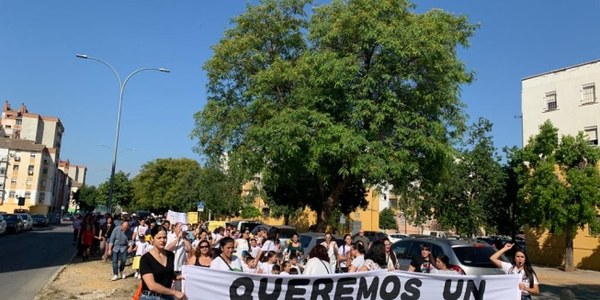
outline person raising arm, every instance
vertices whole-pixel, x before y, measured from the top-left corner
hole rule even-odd
[[[507,274],[516,274],[521,275],[522,278],[518,288],[521,290],[521,299],[531,299],[531,295],[537,295],[540,293],[539,286],[539,281],[537,276],[530,263],[524,250],[517,248],[516,249],[512,264],[501,260],[500,257],[509,250],[513,248],[514,244],[506,243],[503,248],[494,253],[490,258],[490,259],[497,267],[501,269]]]

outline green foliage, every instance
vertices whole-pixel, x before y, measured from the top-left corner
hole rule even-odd
[[[129,179],[129,173],[125,173],[122,171],[115,172],[114,181],[112,204],[113,207],[118,205],[124,208],[128,207],[131,202],[133,198],[133,189],[131,183]],[[108,180],[99,185],[97,189],[99,194],[97,204],[107,204],[109,195],[110,187],[110,178],[106,179]]]
[[[244,213],[243,209],[247,206],[253,205],[253,198],[249,197],[242,197],[242,186],[244,182],[241,175],[237,173],[237,169],[230,169],[226,172],[216,167],[206,167],[202,172],[199,178],[198,198],[206,202],[206,210],[210,210],[214,216],[236,216]],[[255,212],[246,210],[246,213],[253,213]]]
[[[389,229],[398,230],[398,226],[397,224],[395,215],[392,209],[388,208],[384,208],[380,213],[379,218],[379,228],[385,229]]]
[[[74,196],[75,201],[81,211],[93,211],[96,207],[97,204],[101,203],[99,200],[100,197],[98,189],[94,186],[82,185],[77,191]]]
[[[492,124],[488,120],[480,119],[469,129],[469,134],[456,158],[450,165],[450,173],[446,181],[439,186],[439,199],[434,199],[432,210],[437,221],[445,228],[454,228],[458,233],[468,235],[477,234],[482,227],[491,227],[490,224],[496,211],[505,209],[497,205],[505,198],[505,184],[506,176],[503,170],[491,137]]]
[[[519,192],[519,196],[527,213],[527,224],[534,226],[542,226],[552,229],[557,233],[564,232],[566,240],[567,250],[566,269],[572,269],[573,263],[572,258],[572,242],[577,229],[589,224],[593,227],[598,226],[596,219],[597,211],[600,207],[600,175],[598,171],[598,159],[600,155],[600,149],[590,145],[582,132],[575,136],[562,136],[559,141],[558,134],[558,129],[554,127],[550,121],[546,121],[540,128],[539,134],[531,138],[528,143],[519,154],[523,163],[515,167],[521,188]]]
[[[240,216],[245,219],[254,219],[259,217],[262,215],[260,210],[257,208],[253,206],[244,206],[242,209]]]
[[[143,165],[139,174],[132,180],[132,184],[135,194],[133,206],[139,209],[146,209],[159,212],[163,212],[169,209],[183,212],[191,210],[195,210],[196,204],[200,199],[199,190],[199,181],[202,171],[198,162],[194,160],[184,158],[178,159],[167,158],[169,159],[157,159]]]
[[[318,229],[322,230],[334,212],[347,213],[361,206],[366,206],[365,191],[368,186],[390,183],[402,192],[413,182],[420,182],[421,193],[433,190],[443,173],[445,162],[452,158],[452,142],[463,131],[465,117],[459,97],[460,86],[472,80],[472,75],[456,55],[456,48],[466,45],[475,28],[464,16],[456,16],[437,10],[421,14],[414,13],[412,4],[402,0],[379,1],[371,0],[334,1],[330,4],[318,6],[311,14],[304,11],[309,0],[264,0],[233,20],[233,25],[218,44],[213,46],[214,55],[204,66],[209,78],[207,103],[202,111],[195,114],[196,126],[191,135],[198,140],[197,151],[206,155],[212,163],[219,162],[224,152],[228,154],[230,167],[235,166],[245,170],[246,175],[261,174],[265,191],[271,200],[278,204],[298,207],[306,205],[318,213]]]

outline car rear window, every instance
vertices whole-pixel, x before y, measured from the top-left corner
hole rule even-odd
[[[292,236],[296,231],[295,229],[283,228],[279,228],[279,238],[290,239]]]
[[[498,268],[491,262],[490,258],[495,252],[494,248],[487,246],[462,246],[460,247],[454,247],[452,248],[458,259],[463,265],[475,267],[490,268]]]

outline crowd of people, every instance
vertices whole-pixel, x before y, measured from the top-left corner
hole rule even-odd
[[[126,278],[125,271],[127,257],[133,255],[132,271],[135,277],[141,279],[141,299],[182,299],[186,296],[181,292],[182,266],[189,265],[227,271],[288,276],[300,274],[309,275],[321,275],[379,270],[400,270],[400,263],[392,248],[392,243],[387,238],[370,242],[362,229],[354,239],[348,233],[344,236],[342,245],[338,245],[332,235],[327,232],[323,241],[306,253],[296,232],[287,243],[280,242],[277,228],[262,229],[252,236],[248,227],[240,232],[230,226],[217,228],[211,232],[199,224],[194,225],[178,223],[171,224],[168,220],[150,217],[143,219],[122,219],[108,215],[104,216],[87,215],[73,220],[74,241],[78,246],[78,254],[86,261],[90,255],[100,253],[103,260],[112,259],[113,279]],[[508,244],[489,259],[506,273],[524,274],[520,288],[525,299],[539,292],[539,282],[523,250],[517,250],[512,264],[500,260],[501,255],[512,248],[512,244]],[[430,246],[424,243],[421,247],[421,255],[412,259],[408,271],[426,273],[451,274],[461,274],[460,268],[456,268],[449,263],[449,258],[443,254],[433,257]]]

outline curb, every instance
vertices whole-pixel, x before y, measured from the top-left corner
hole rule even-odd
[[[55,280],[58,276],[73,260],[76,257],[77,253],[77,249],[72,256],[68,261],[67,263],[58,268],[56,272],[51,276],[42,289],[39,290],[34,297],[33,300],[39,300],[42,292],[48,289],[49,287]]]

